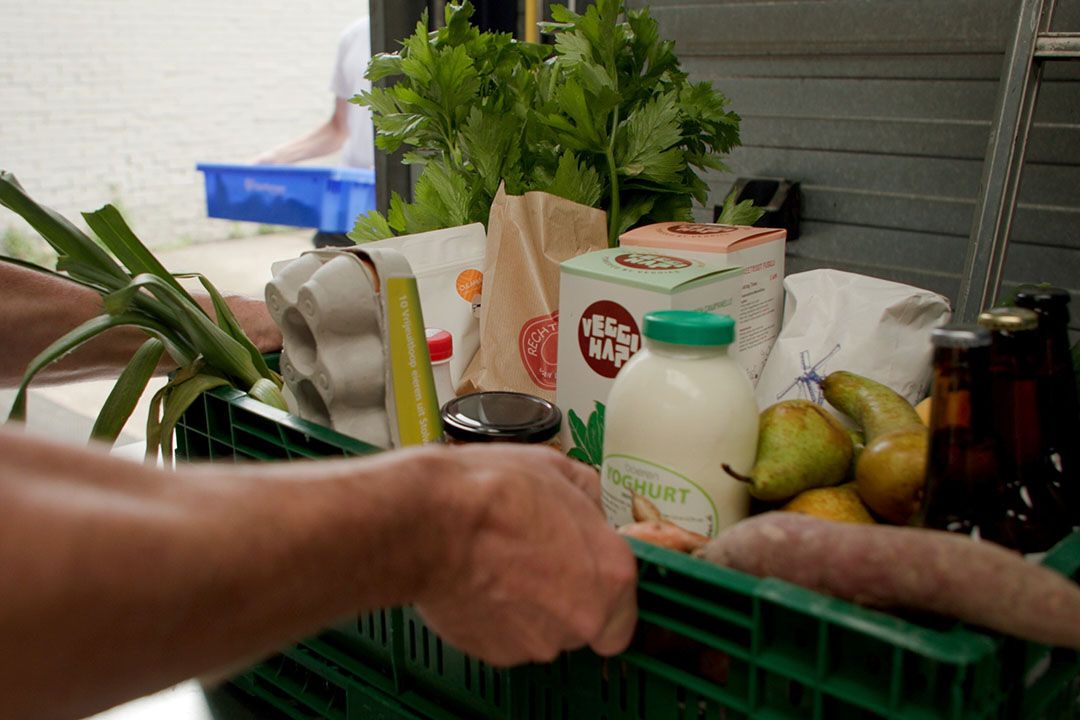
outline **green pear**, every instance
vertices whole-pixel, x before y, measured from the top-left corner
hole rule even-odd
[[[857,463],[860,456],[866,445],[865,438],[861,431],[850,428],[846,428],[852,441],[853,447],[853,453],[852,462],[849,471],[850,479],[853,479],[854,468]]]
[[[907,400],[887,386],[865,377],[846,371],[838,371],[829,374],[821,383],[825,399],[835,408],[852,418],[862,430],[867,448],[877,438],[888,432],[914,426],[923,426],[918,414]]]
[[[786,500],[808,489],[839,484],[846,479],[853,452],[852,439],[846,428],[824,408],[806,400],[787,400],[771,406],[761,413],[756,462],[748,476],[740,475],[724,464],[724,470],[733,477],[748,482],[750,494],[757,499],[776,502]]]
[[[868,445],[857,462],[855,473],[858,493],[864,503],[879,516],[891,523],[901,525],[909,524],[919,510],[924,490],[928,448],[928,429],[920,424],[884,434]]]

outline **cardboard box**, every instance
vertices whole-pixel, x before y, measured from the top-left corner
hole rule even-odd
[[[562,446],[580,459],[599,465],[603,456],[592,457],[601,449],[603,432],[603,407],[616,374],[643,344],[641,331],[644,315],[655,310],[682,309],[731,314],[736,310],[742,274],[740,268],[633,248],[616,248],[584,254],[561,263],[556,403],[564,413]]]
[[[698,223],[665,222],[637,228],[621,235],[620,242],[623,247],[643,247],[661,249],[672,254],[702,261],[742,267],[743,275],[737,312],[732,314],[736,321],[736,341],[731,354],[740,362],[756,387],[769,352],[779,332],[782,320],[784,267],[786,230],[778,229]]]

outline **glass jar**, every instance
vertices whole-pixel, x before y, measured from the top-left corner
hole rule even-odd
[[[505,391],[483,391],[462,396],[449,401],[442,408],[441,414],[445,438],[448,443],[495,442],[527,443],[548,444],[557,447],[562,414],[554,404],[544,399],[524,393]]]

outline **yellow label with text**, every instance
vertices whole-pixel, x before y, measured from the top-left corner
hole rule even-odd
[[[388,332],[393,394],[401,446],[417,445],[440,440],[442,435],[441,421],[415,278],[385,278],[383,288]]]

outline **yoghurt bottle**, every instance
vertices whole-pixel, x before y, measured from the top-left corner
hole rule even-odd
[[[668,520],[688,530],[711,536],[749,514],[749,495],[745,485],[729,476],[721,466],[726,463],[741,474],[749,474],[755,459],[758,430],[758,412],[753,387],[742,367],[728,353],[735,336],[735,321],[729,316],[695,311],[667,310],[645,314],[643,326],[644,348],[632,357],[617,375],[608,398],[601,477],[603,506],[609,522],[618,527],[632,522],[631,503],[633,492],[650,500]]]

